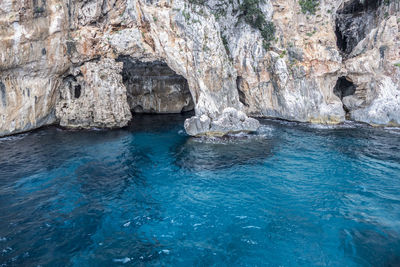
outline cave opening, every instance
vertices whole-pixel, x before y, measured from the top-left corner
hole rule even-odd
[[[334,88],[333,89],[333,93],[338,97],[339,97],[342,102],[344,111],[346,112],[346,118],[348,118],[350,110],[351,110],[351,106],[350,105],[349,107],[347,102],[342,99],[346,97],[347,96],[355,95],[357,87],[355,86],[353,82],[349,81],[346,77],[343,76],[338,79]]]
[[[364,39],[366,36],[375,26],[378,15],[378,7],[382,4],[382,0],[352,0],[344,5],[344,6],[337,11],[335,22],[336,27],[335,31],[337,39],[337,45],[341,52],[346,56],[350,54],[360,41]]]
[[[333,91],[335,95],[339,97],[342,100],[344,97],[352,95],[356,92],[356,87],[353,82],[349,81],[346,77],[342,76],[343,77],[339,77]]]
[[[244,91],[244,81],[242,77],[240,76],[238,76],[236,80],[236,84],[239,97],[239,101],[244,105],[248,107],[249,106],[246,101],[246,97]]]
[[[174,72],[166,63],[159,61],[146,62],[137,60],[127,56],[120,56],[117,61],[123,62],[123,68],[122,72],[123,82],[127,90],[128,103],[132,112],[135,113],[160,114],[182,113],[194,110],[194,102],[186,79],[182,76]]]
[[[81,95],[81,85],[77,84],[79,85],[75,85],[74,88],[74,96],[75,98],[79,98]]]

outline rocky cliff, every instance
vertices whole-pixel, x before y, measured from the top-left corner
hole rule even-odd
[[[400,0],[242,0],[169,0],[1,0],[0,5],[0,135],[14,134],[54,123],[73,128],[110,127],[122,127],[130,121],[132,112],[171,113],[194,109],[196,114],[185,122],[185,129],[191,135],[211,134],[222,135],[228,132],[255,131],[259,122],[251,117],[272,117],[305,122],[332,124],[343,122],[346,118],[375,125],[400,126]]]

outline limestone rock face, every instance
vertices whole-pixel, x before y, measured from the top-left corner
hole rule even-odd
[[[372,125],[391,126],[400,126],[400,93],[398,85],[394,84],[390,78],[386,77],[383,77],[379,80],[378,80],[376,85],[379,91],[379,92],[375,99],[370,102],[372,103],[364,107],[362,105],[355,105],[359,108],[352,108],[351,116],[354,120],[368,123]]]
[[[185,121],[185,128],[190,135],[216,134],[221,135],[231,132],[256,130],[258,123],[249,117],[273,117],[296,121],[331,124],[343,122],[347,118],[376,125],[399,125],[400,47],[399,23],[400,9],[398,1],[351,0],[320,0],[318,8],[314,11],[302,10],[297,1],[277,0],[260,1],[256,4],[264,19],[274,25],[275,31],[267,48],[264,38],[273,31],[271,27],[263,31],[250,23],[251,17],[241,1],[217,0],[194,1],[180,0],[159,0],[155,1],[135,0],[93,0],[77,1],[48,0],[26,1],[4,0],[0,2],[0,136],[28,130],[54,123],[73,128],[108,127],[120,127],[127,124],[132,112],[169,113],[195,109],[195,116]],[[351,87],[355,88],[350,95],[346,89]]]
[[[336,27],[338,43],[339,48],[345,53],[350,54],[354,48],[359,42],[365,38],[366,34],[370,32],[376,25],[378,19],[376,15],[376,12],[379,6],[380,2],[373,0],[366,0],[362,1],[346,1],[342,8],[337,9],[336,22]]]
[[[84,60],[89,60],[94,57],[113,57],[128,56],[142,62],[150,62],[154,66],[156,62],[163,62],[176,74],[186,79],[195,108],[196,118],[206,114],[211,120],[218,120],[226,108],[230,108],[240,111],[243,107],[239,100],[239,95],[236,86],[236,77],[235,70],[222,43],[219,25],[210,10],[199,7],[188,7],[187,1],[180,0],[172,2],[168,1],[159,1],[152,3],[140,0],[131,0],[129,1],[116,1],[113,8],[92,4],[90,10],[96,9],[101,11],[85,12],[81,2],[76,4],[76,10],[84,14],[77,14],[75,21],[77,20],[73,34],[75,50],[71,60],[75,63]],[[169,107],[156,107],[162,103],[162,98],[172,96],[177,89],[167,85],[162,90],[171,91],[161,97],[160,90],[155,90],[161,98],[142,95],[135,95],[137,91],[128,86],[128,94],[132,108],[139,107],[144,110],[165,112]],[[169,103],[173,110],[186,109],[187,103],[187,96],[183,100],[184,105]],[[145,91],[153,90],[153,86],[144,85],[140,90]],[[88,21],[100,21],[96,26]],[[83,4],[86,6],[97,1],[90,1]],[[242,120],[238,120],[239,124],[243,124]],[[191,8],[198,8],[197,12]],[[156,81],[159,77],[151,81]],[[202,9],[203,13],[198,12]]]
[[[105,128],[122,127],[127,125],[131,118],[131,115],[127,101],[126,89],[122,81],[122,77],[120,73],[122,69],[122,63],[117,63],[111,59],[103,59],[98,62],[88,62],[78,68],[72,69],[72,74],[66,77],[60,89],[60,96],[56,108],[56,115],[60,122],[61,126],[73,128],[89,128],[96,127]]]
[[[368,123],[372,125],[389,126],[400,126],[400,63],[400,19],[399,7],[394,15],[382,20],[379,25],[370,32],[355,48],[351,54],[351,58],[345,61],[346,71],[348,76],[356,86],[356,91],[354,95],[354,99],[357,103],[350,108],[350,118],[357,121]],[[388,6],[389,11],[391,6]]]
[[[46,77],[32,77],[28,78],[21,75],[11,75],[9,76],[3,76],[0,82],[0,136],[27,131],[42,126],[54,123],[56,121],[54,109],[53,108],[56,101],[56,92],[61,80],[54,77],[44,78]]]
[[[342,1],[319,1],[321,8],[316,15],[303,14],[297,2],[282,0],[273,0],[260,4],[266,19],[272,21],[276,28],[275,40],[271,42],[271,50],[266,50],[263,45],[264,40],[259,30],[247,24],[236,10],[240,9],[237,4],[231,4],[226,16],[221,16],[219,20],[229,53],[237,73],[237,88],[246,113],[253,116],[264,117],[275,117],[290,120],[321,123],[338,123],[344,121],[345,115],[340,99],[332,93],[337,79],[337,74],[340,70],[342,65],[342,58],[337,48],[334,21],[334,12]]]
[[[60,75],[69,68],[69,62],[67,56],[65,43],[67,38],[68,25],[65,5],[59,1],[54,0],[40,1],[24,1],[2,0],[0,4],[0,136],[23,132],[56,122],[54,106],[56,102],[58,89],[61,83]]]

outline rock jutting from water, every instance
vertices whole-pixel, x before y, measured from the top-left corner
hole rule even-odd
[[[375,125],[400,126],[400,18],[400,5],[399,1],[345,0],[308,0],[296,2],[281,0],[251,1],[181,0],[172,1],[116,0],[61,1],[57,0],[18,1],[3,0],[0,4],[0,136],[18,133],[54,123],[71,128],[113,128],[127,125],[133,113],[177,113],[194,109],[195,115],[184,123],[189,135],[222,135],[232,132],[257,130],[259,122],[251,117],[272,117],[296,121],[329,124],[342,123],[346,118]]]

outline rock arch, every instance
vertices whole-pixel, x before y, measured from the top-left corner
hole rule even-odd
[[[141,31],[138,37],[141,38],[140,45],[144,44],[144,49],[150,53],[146,60],[150,58],[164,62],[176,73],[186,79],[194,102],[195,116],[185,121],[185,129],[189,135],[224,135],[231,132],[248,131],[255,131],[259,126],[259,121],[248,117],[242,110],[244,105],[239,102],[239,95],[236,89],[236,70],[225,51],[218,26],[213,15],[205,16],[192,12],[190,21],[180,10],[185,8],[185,1],[176,1],[172,10],[170,6],[149,4],[138,0],[135,10],[136,14],[131,18],[135,19]],[[132,55],[132,51],[127,52],[124,47],[121,52]],[[202,23],[195,22],[200,20]]]
[[[181,113],[194,110],[194,102],[186,79],[182,76],[175,73],[166,63],[159,61],[153,61],[145,62],[126,56],[121,56],[116,60],[123,63],[122,75],[124,84],[127,91],[127,98],[130,108],[133,113]]]

